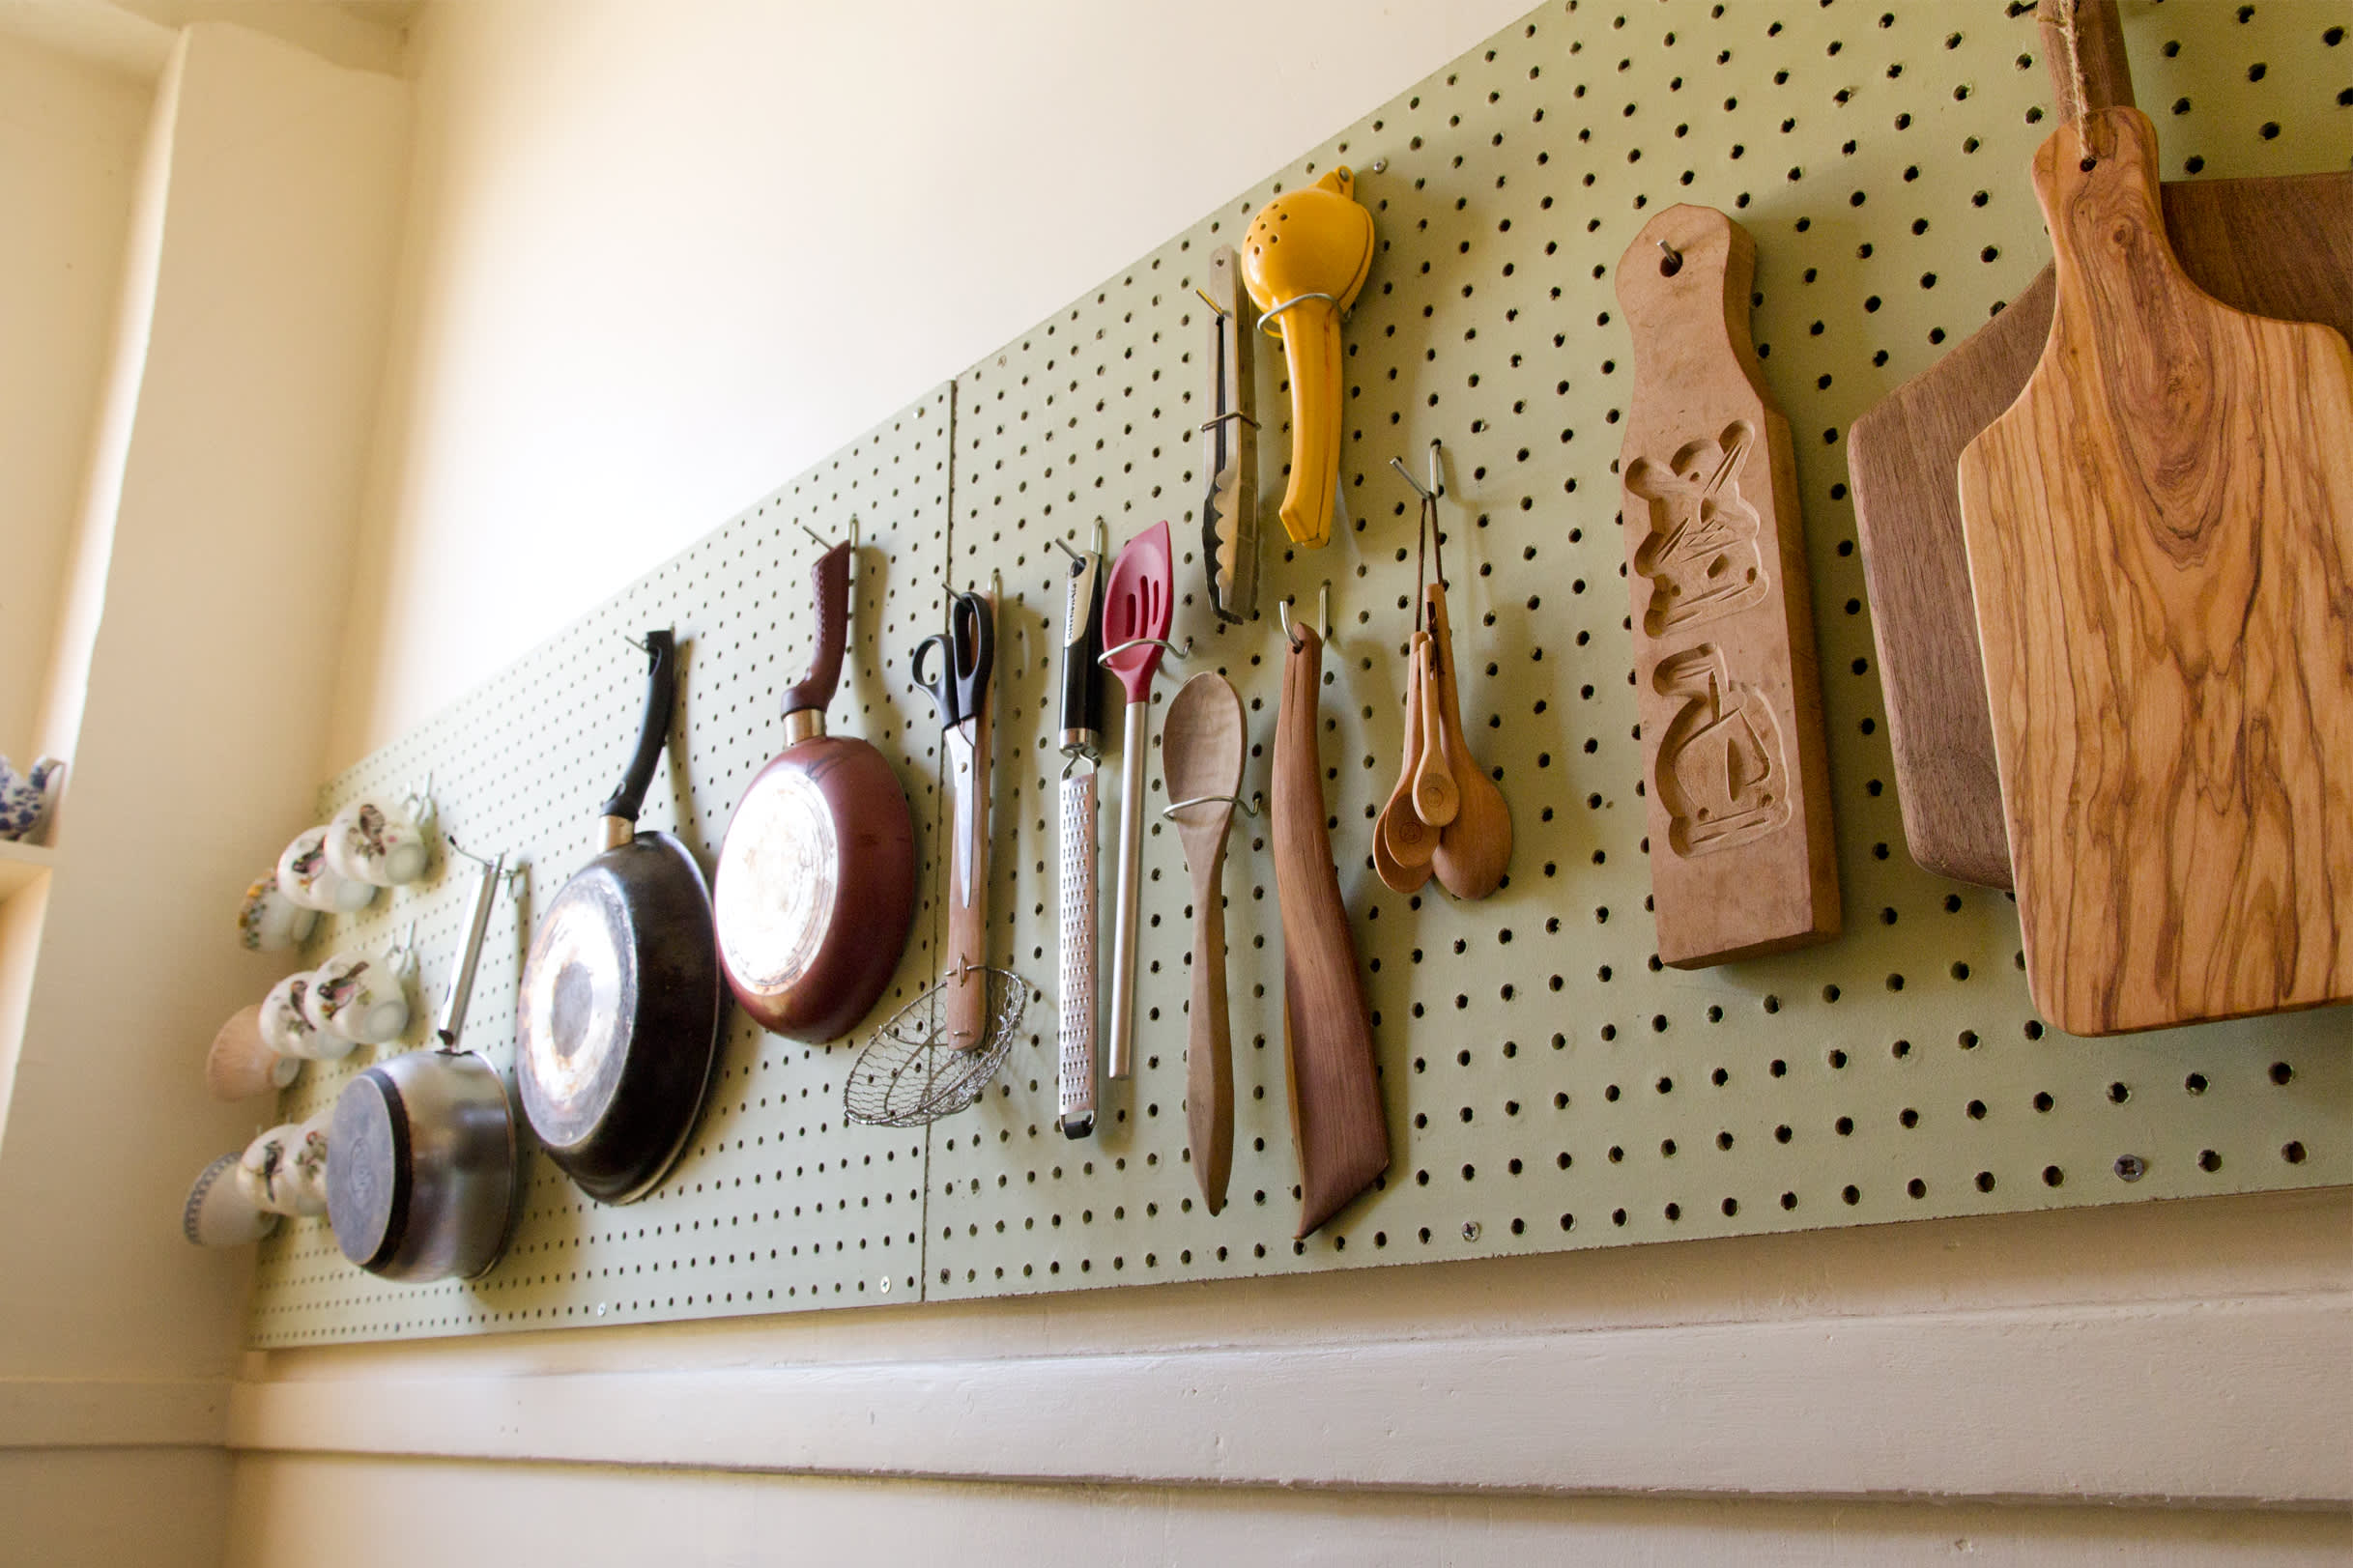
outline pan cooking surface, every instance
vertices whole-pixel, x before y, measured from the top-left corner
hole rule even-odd
[[[835,915],[842,853],[832,811],[818,784],[800,767],[771,766],[755,783],[740,806],[723,850],[715,889],[716,924],[725,961],[738,984],[760,993],[782,994],[799,982],[818,956]]]
[[[608,869],[594,866],[565,885],[533,942],[521,1001],[519,1038],[524,1058],[519,1086],[531,1123],[547,1143],[563,1148],[593,1131],[613,1098],[622,1071],[638,980],[627,914],[619,889]]]

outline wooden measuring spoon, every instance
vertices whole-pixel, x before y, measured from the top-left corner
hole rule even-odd
[[[1225,843],[1242,777],[1247,737],[1240,698],[1223,675],[1205,671],[1189,678],[1169,704],[1162,732],[1162,756],[1164,778],[1191,882],[1193,916],[1187,1090],[1188,1123],[1194,1173],[1209,1212],[1215,1216],[1223,1206],[1232,1160],[1234,1110],[1221,879]]]
[[[1417,641],[1420,656],[1414,677],[1422,694],[1420,706],[1423,729],[1420,755],[1414,776],[1412,802],[1415,814],[1430,828],[1442,828],[1454,819],[1461,800],[1455,778],[1455,765],[1461,755],[1459,746],[1450,746],[1445,726],[1445,706],[1433,694],[1442,676],[1437,667],[1435,643],[1426,635]]]
[[[1458,763],[1454,776],[1460,795],[1459,810],[1441,833],[1430,864],[1442,884],[1456,899],[1477,900],[1494,894],[1507,871],[1513,838],[1509,809],[1500,789],[1472,756],[1461,727],[1450,634],[1443,585],[1433,582],[1424,588],[1436,677],[1430,682],[1437,698],[1449,754]]]
[[[1422,676],[1428,634],[1417,629],[1411,641],[1406,681],[1403,761],[1398,782],[1375,822],[1373,854],[1376,872],[1392,891],[1410,894],[1423,885],[1430,875],[1429,863],[1439,836],[1415,811],[1411,797],[1423,748],[1425,729]]]

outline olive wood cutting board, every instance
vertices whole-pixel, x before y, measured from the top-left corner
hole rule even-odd
[[[1616,288],[1632,336],[1635,377],[1620,466],[1658,956],[1667,965],[1695,968],[1785,950],[1836,934],[1840,908],[1811,602],[1788,423],[1768,396],[1747,325],[1755,251],[1748,232],[1716,209],[1678,204],[1652,218],[1620,261]]]
[[[2353,352],[2333,328],[2251,316],[2206,296],[2174,261],[2160,214],[2155,129],[2136,108],[2095,110],[2042,144],[2032,173],[2055,249],[2055,303],[2050,337],[2022,395],[1962,452],[1959,490],[2030,984],[2039,1010],[2069,1033],[2098,1035],[2353,999]]]
[[[2041,355],[2052,323],[2052,271],[2049,267],[1975,334],[1853,422],[1848,437],[1848,464],[1901,811],[1909,851],[1922,868],[1958,880],[2007,889],[2013,880],[1958,499],[1957,471],[1961,450],[2017,398]],[[2191,281],[2232,307],[2276,319],[2321,322],[2353,336],[2353,172],[2173,184],[2162,186],[2166,229]],[[2075,12],[2086,103],[2093,108],[2134,103],[2114,0],[2085,0]],[[2072,98],[2065,43],[2046,18],[2043,51],[2063,114]]]

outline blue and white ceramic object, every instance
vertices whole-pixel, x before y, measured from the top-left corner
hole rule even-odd
[[[0,839],[38,844],[63,781],[66,763],[54,757],[40,758],[28,773],[17,773],[5,757],[0,757]]]
[[[242,1155],[229,1153],[216,1158],[195,1179],[184,1206],[183,1232],[189,1243],[210,1246],[231,1246],[248,1243],[270,1234],[280,1222],[278,1214],[264,1210],[253,1200],[241,1177]]]

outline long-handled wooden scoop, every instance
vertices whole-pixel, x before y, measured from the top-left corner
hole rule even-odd
[[[1191,878],[1193,908],[1187,1093],[1188,1122],[1194,1174],[1211,1215],[1222,1209],[1232,1161],[1234,1105],[1221,874],[1225,844],[1241,783],[1247,738],[1241,699],[1223,675],[1205,671],[1189,679],[1168,705],[1162,735],[1162,765],[1170,803],[1163,811],[1176,821]]]
[[[1273,767],[1272,831],[1284,955],[1284,1024],[1294,1131],[1301,1168],[1302,1211],[1297,1235],[1303,1238],[1327,1221],[1388,1168],[1390,1144],[1373,1047],[1369,1011],[1363,992],[1355,945],[1339,891],[1327,830],[1318,737],[1322,641],[1313,627],[1291,623]]]
[[[1849,436],[1849,467],[1906,836],[1914,859],[1927,870],[1964,881],[2007,888],[2013,880],[1955,476],[1962,449],[2017,399],[2041,355],[2052,319],[2052,271],[2049,268],[1973,336],[1854,422]],[[2184,272],[2204,291],[2236,309],[2280,320],[2320,322],[2353,337],[2353,174],[2339,172],[2293,177],[2174,183],[2162,186],[2165,227]],[[2072,12],[2082,87],[2077,92],[2063,13],[2048,2],[2043,9],[2043,50],[2062,117],[2135,101],[2114,0],[2080,0]]]

